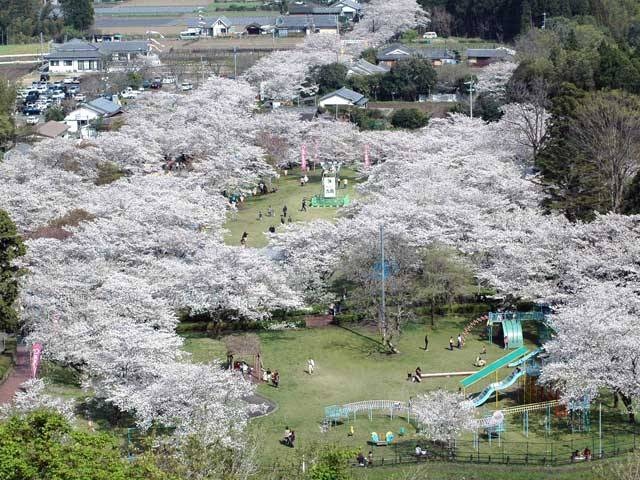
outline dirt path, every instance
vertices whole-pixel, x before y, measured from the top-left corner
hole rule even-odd
[[[0,404],[7,403],[11,401],[15,393],[19,388],[21,384],[29,378],[29,358],[28,349],[23,346],[18,346],[17,351],[17,361],[13,371],[4,383],[0,384]]]

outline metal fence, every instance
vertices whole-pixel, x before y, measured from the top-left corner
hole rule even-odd
[[[386,465],[421,463],[432,461],[442,461],[468,463],[543,466],[558,466],[584,462],[589,460],[573,457],[573,452],[578,451],[581,455],[586,447],[591,451],[591,461],[619,456],[636,450],[640,440],[636,432],[622,436],[612,435],[600,439],[596,433],[585,438],[564,441],[530,442],[494,441],[492,447],[485,443],[475,443],[471,441],[458,441],[452,448],[442,444],[421,445],[428,451],[426,455],[418,456],[414,454],[415,441],[374,448],[372,467]]]

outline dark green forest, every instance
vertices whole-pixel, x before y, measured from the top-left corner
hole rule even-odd
[[[0,44],[6,44],[27,43],[39,39],[41,32],[45,40],[53,39],[60,40],[65,36],[74,37],[91,27],[94,13],[92,0],[62,0],[60,9],[40,0],[0,0]]]
[[[581,23],[602,25],[607,29],[610,35],[618,40],[622,40],[631,35],[637,35],[640,29],[639,4],[638,0],[419,0],[420,4],[431,13],[435,31],[442,35],[449,35],[479,37],[501,41],[512,41],[519,33],[524,33],[532,27],[542,27],[546,13],[546,18],[557,17],[574,18]]]

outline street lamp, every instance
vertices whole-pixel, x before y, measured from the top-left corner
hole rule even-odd
[[[470,117],[473,118],[473,93],[475,90],[476,83],[473,79],[469,81],[464,84],[468,86],[468,91],[470,95]]]

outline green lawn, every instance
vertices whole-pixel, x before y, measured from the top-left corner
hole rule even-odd
[[[42,47],[38,42],[33,44],[20,44],[0,45],[0,55],[7,55],[30,54],[38,54],[42,52]],[[45,43],[45,53],[49,49]]]
[[[471,365],[483,345],[487,345],[487,359],[490,363],[504,355],[505,350],[475,338],[470,338],[462,350],[447,351],[448,338],[460,332],[468,319],[449,317],[430,331],[430,352],[423,351],[424,325],[409,325],[398,343],[400,353],[396,355],[381,354],[375,330],[361,328],[349,329],[334,327],[259,333],[264,367],[281,373],[281,385],[278,389],[262,384],[257,391],[278,403],[278,410],[270,415],[251,421],[250,431],[260,446],[261,464],[268,469],[276,463],[285,464],[293,462],[300,451],[320,443],[335,443],[367,451],[372,448],[365,444],[372,431],[382,434],[388,431],[398,432],[402,426],[407,430],[407,436],[398,438],[397,446],[374,448],[374,457],[392,461],[399,455],[408,457],[419,438],[414,427],[402,418],[389,419],[384,413],[377,413],[370,422],[363,413],[355,422],[339,425],[323,435],[320,428],[325,406],[367,400],[385,399],[404,401],[422,392],[438,388],[456,391],[461,377],[425,379],[420,384],[406,381],[406,374],[420,365],[423,373],[477,370]],[[582,449],[588,445],[593,451],[597,443],[591,434],[570,433],[565,419],[553,416],[551,437],[544,437],[544,413],[531,413],[528,439],[523,433],[521,416],[508,417],[507,430],[502,436],[508,445],[494,441],[490,447],[486,438],[481,440],[480,453],[498,462],[508,455],[538,454],[566,461],[573,449]],[[607,407],[603,420],[607,430],[603,442],[605,453],[632,441],[624,416]],[[206,338],[190,338],[184,348],[194,353],[194,359],[223,358],[224,350],[220,341]],[[278,444],[286,425],[297,431],[297,449],[289,449]],[[498,408],[515,405],[523,400],[514,386],[506,395],[500,395]],[[461,438],[459,454],[466,457],[473,452],[471,434]],[[308,357],[315,358],[317,372],[311,377],[304,371]],[[492,376],[473,386],[470,390],[475,393],[496,379]],[[497,406],[491,400],[479,410],[488,415]],[[470,478],[501,478],[504,467],[487,467],[498,472],[495,477],[490,475]],[[367,478],[389,478],[373,469]],[[449,478],[450,468],[442,466],[440,478]],[[513,370],[506,368],[498,373],[499,380],[505,377]],[[355,436],[348,436],[349,425],[354,425]],[[597,420],[591,420],[595,426],[592,431],[597,433]],[[471,467],[460,466],[461,470],[474,471]],[[396,466],[394,472],[408,467]],[[534,478],[551,478],[551,475]]]
[[[10,356],[6,355],[0,355],[0,379],[4,377],[7,372],[12,366],[12,360]]]
[[[211,3],[206,7],[205,11],[209,13],[214,12],[216,13],[233,8],[244,6],[246,8],[260,7],[264,2],[254,2],[248,1],[246,2],[215,2]],[[249,15],[255,11],[246,10],[242,12]],[[271,11],[274,16],[280,12],[275,11]],[[234,12],[237,10],[231,10]]]
[[[289,215],[296,222],[320,219],[330,220],[334,219],[339,210],[334,208],[314,208],[308,207],[307,212],[301,212],[300,209],[303,197],[308,199],[317,194],[321,194],[321,169],[308,171],[309,182],[303,187],[299,186],[300,170],[296,168],[289,171],[287,176],[281,175],[275,184],[278,188],[278,192],[249,198],[239,208],[237,219],[229,218],[224,227],[229,231],[225,237],[225,242],[230,245],[239,245],[242,234],[245,230],[249,234],[247,246],[252,247],[264,247],[267,243],[267,239],[264,235],[270,226],[276,227],[276,232],[281,225],[280,218],[283,206],[287,206]],[[357,173],[352,170],[342,168],[341,177],[349,179],[348,188],[339,190],[339,195],[343,196],[347,194],[351,200],[356,195],[355,188]],[[266,217],[270,204],[275,212],[275,217]],[[263,219],[259,222],[258,217],[260,210],[263,214]]]

